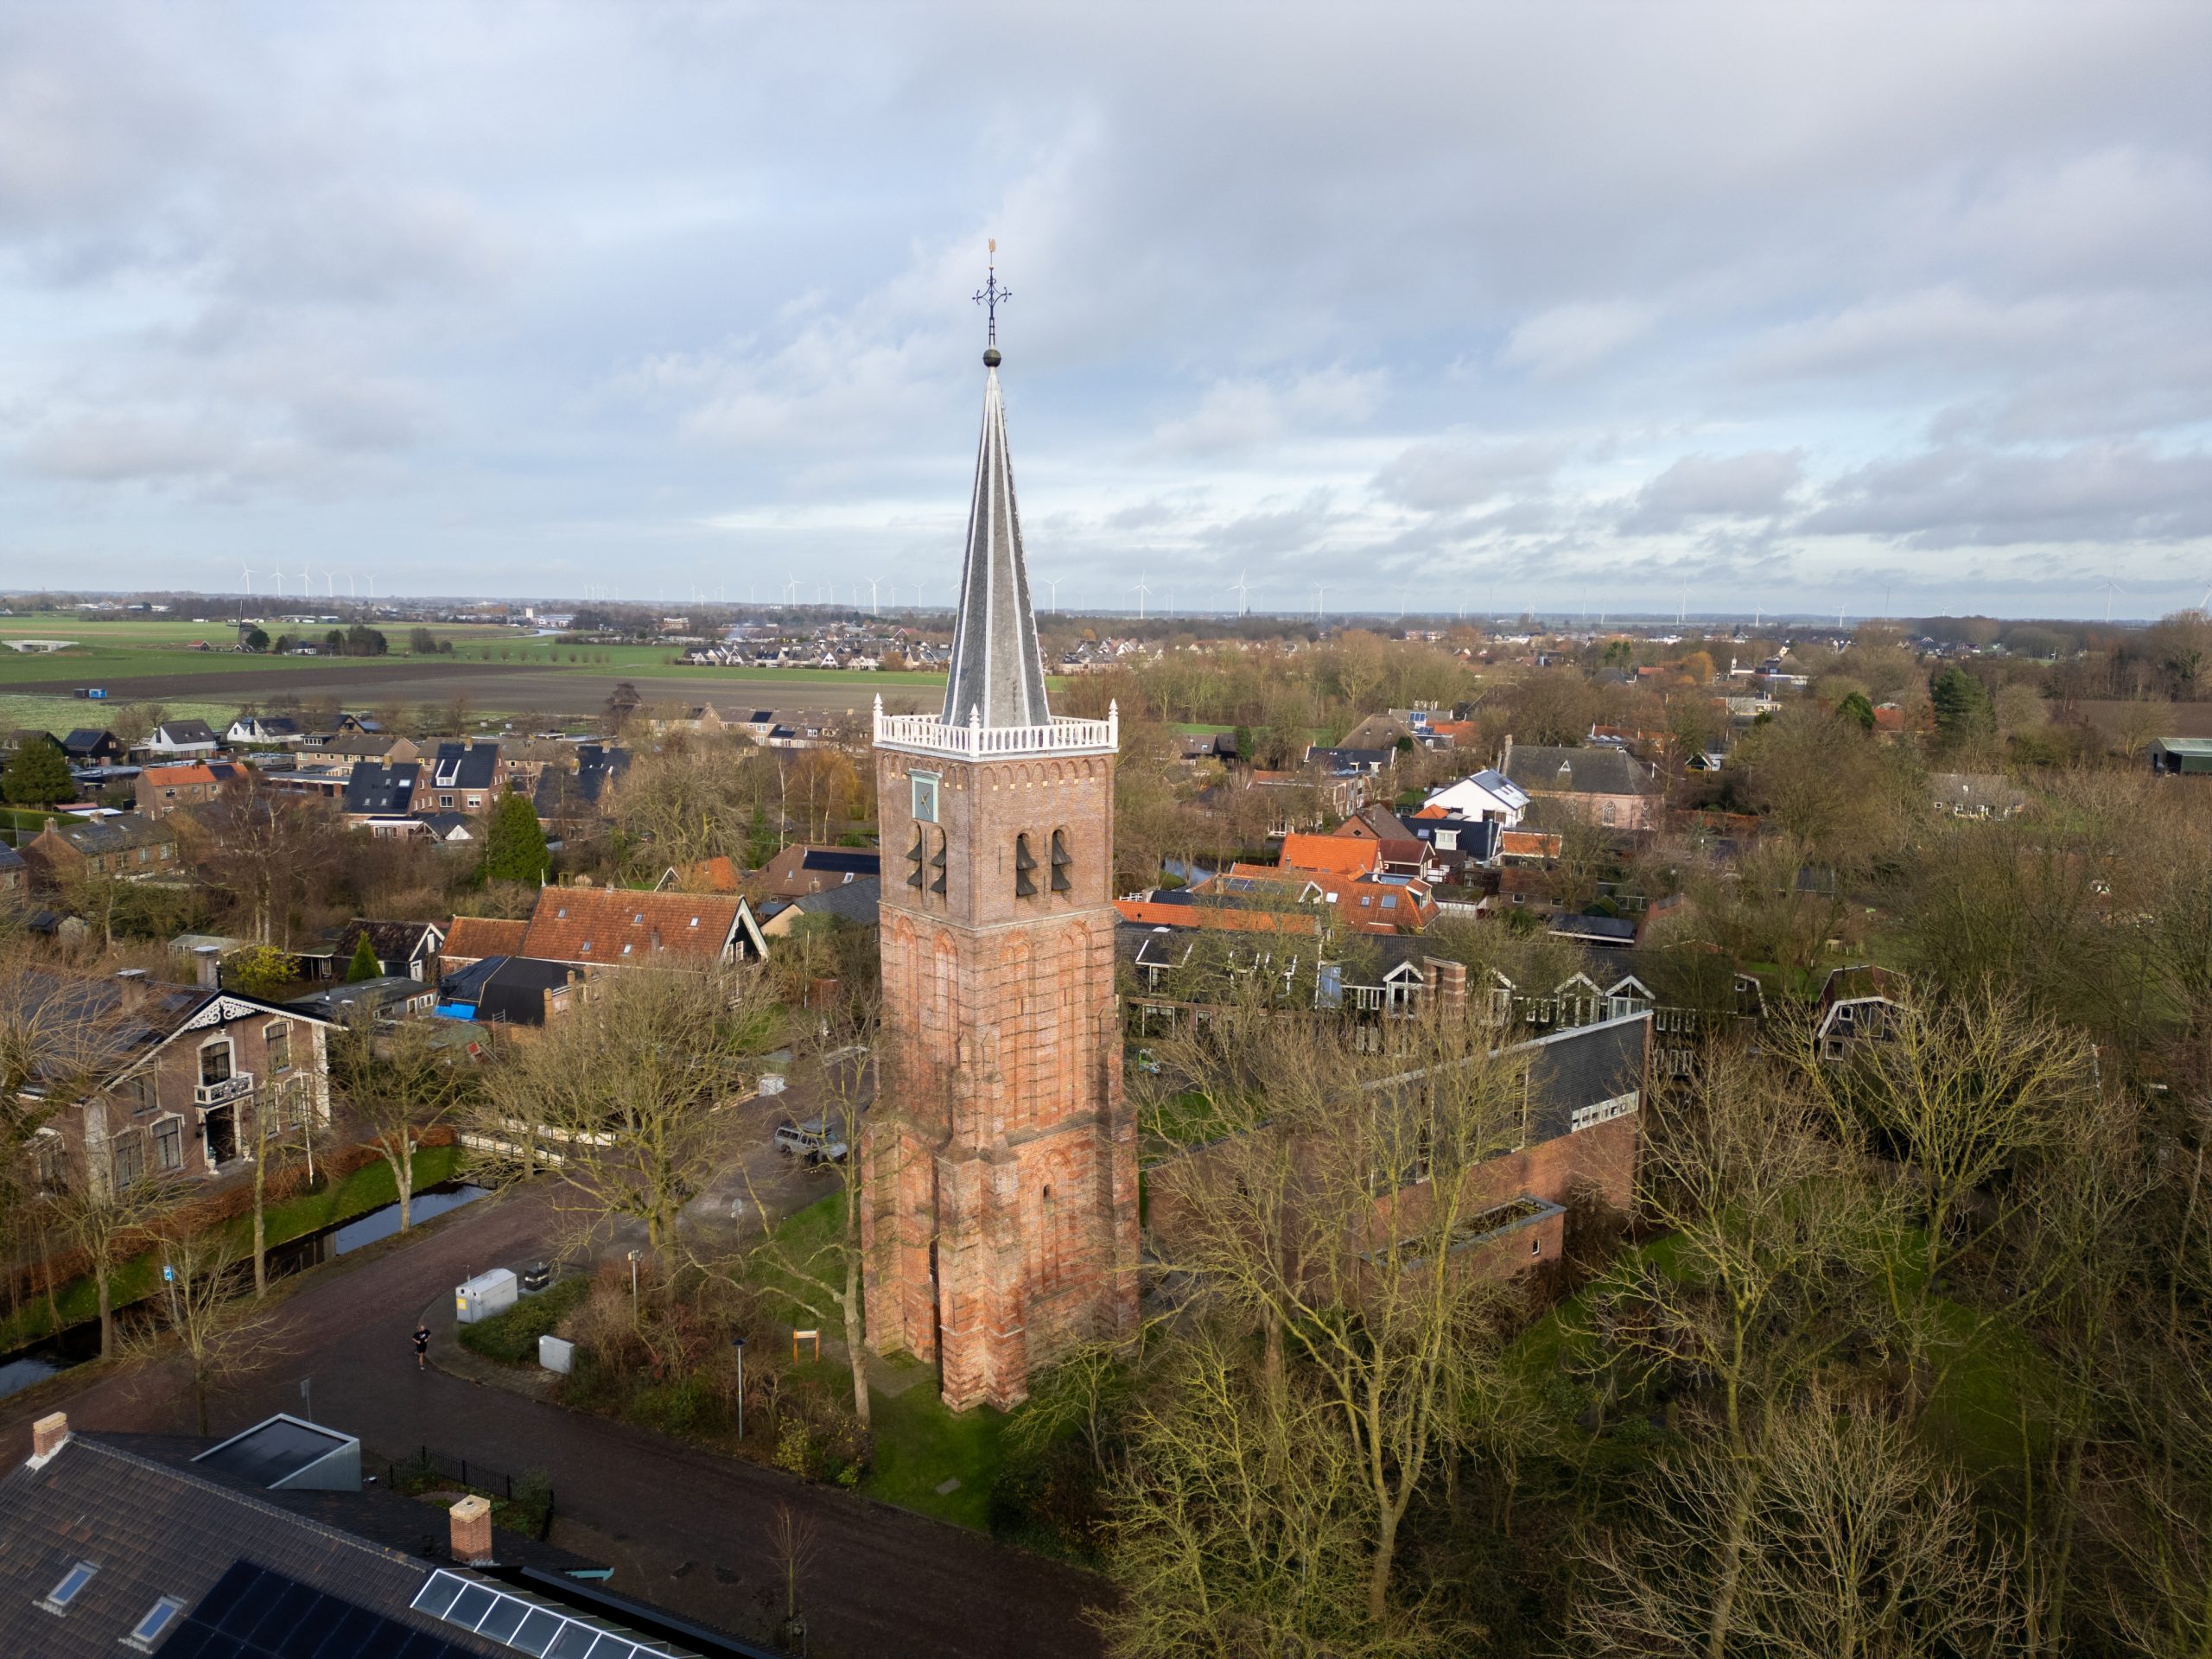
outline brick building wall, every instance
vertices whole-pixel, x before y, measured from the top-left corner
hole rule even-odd
[[[1111,895],[1112,758],[1100,755],[965,761],[885,750],[877,754],[883,872],[880,934],[884,1079],[866,1136],[863,1227],[870,1344],[937,1362],[947,1404],[1012,1406],[1026,1397],[1027,1376],[1074,1341],[1135,1328],[1137,1233],[1135,1117],[1122,1093]]]

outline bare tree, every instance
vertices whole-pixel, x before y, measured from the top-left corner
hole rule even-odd
[[[747,1264],[757,1281],[763,1268],[778,1291],[818,1318],[836,1320],[842,1327],[850,1373],[855,1416],[865,1430],[872,1422],[867,1375],[861,1227],[864,1201],[861,1114],[874,1093],[875,1074],[872,1049],[876,1027],[874,1000],[855,994],[842,998],[834,1015],[818,1015],[810,1074],[826,1135],[847,1149],[830,1164],[837,1182],[838,1224],[836,1232],[804,1254],[779,1236],[747,1173],[747,1190],[762,1229]],[[709,1258],[695,1254],[695,1263],[713,1272]]]
[[[61,1198],[55,1211],[64,1236],[86,1256],[97,1288],[102,1356],[108,1356],[117,1351],[113,1311],[113,1283],[116,1268],[147,1243],[148,1230],[174,1202],[175,1195],[150,1179],[119,1184],[94,1176]]]
[[[1483,1230],[1484,1162],[1516,1142],[1523,1072],[1518,1058],[1491,1051],[1479,1027],[1427,1021],[1409,1033],[1414,1063],[1356,1054],[1332,1032],[1254,1015],[1245,1025],[1192,1034],[1162,1059],[1224,1116],[1217,1143],[1153,1171],[1154,1223],[1170,1270],[1187,1274],[1199,1299],[1249,1316],[1268,1336],[1279,1326],[1300,1366],[1336,1407],[1336,1420],[1355,1452],[1370,1546],[1365,1616],[1377,1628],[1387,1624],[1400,1528],[1416,1497],[1437,1474],[1462,1431],[1461,1403],[1495,1360],[1495,1311],[1505,1293],[1494,1275],[1467,1268],[1461,1253]]]
[[[1750,1464],[1713,1441],[1659,1461],[1625,1524],[1587,1535],[1571,1618],[1575,1652],[1645,1659],[1722,1659],[1730,1655],[1792,1656],[1802,1659],[1885,1659],[1921,1654],[2000,1655],[2019,1651],[2024,1594],[2008,1556],[1981,1541],[1965,1484],[1914,1448],[1901,1427],[1870,1405],[1814,1393],[1775,1417],[1767,1458]],[[1727,1540],[1740,1536],[1733,1574],[1720,1570]]]
[[[242,1258],[235,1244],[219,1228],[202,1230],[178,1230],[163,1234],[160,1246],[165,1266],[175,1273],[157,1304],[166,1332],[175,1338],[191,1381],[199,1434],[210,1434],[210,1394],[262,1370],[276,1357],[277,1313],[270,1305],[240,1299],[234,1280]]]
[[[327,1047],[332,1090],[394,1174],[403,1233],[410,1228],[414,1161],[427,1131],[454,1114],[480,1088],[474,1059],[451,1040],[451,1028],[441,1020],[403,1020],[386,1029],[365,1014],[332,1036]]]
[[[516,1056],[540,1088],[539,1122],[561,1156],[562,1208],[578,1234],[590,1237],[625,1217],[641,1222],[656,1252],[672,1248],[681,1208],[711,1179],[725,1147],[727,1133],[714,1112],[734,1093],[754,1058],[774,1045],[778,1020],[750,969],[615,969],[592,978],[582,1002]]]

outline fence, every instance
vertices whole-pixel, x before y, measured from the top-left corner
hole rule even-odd
[[[447,1484],[490,1496],[495,1503],[494,1521],[500,1525],[543,1541],[550,1530],[556,1508],[554,1491],[543,1471],[531,1470],[519,1477],[477,1459],[449,1457],[423,1445],[413,1459],[387,1463],[386,1481],[391,1491],[413,1495]]]

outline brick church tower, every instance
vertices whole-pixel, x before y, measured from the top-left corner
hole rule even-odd
[[[1138,1212],[1135,1121],[1123,1096],[1115,965],[1111,830],[1117,722],[1052,717],[1027,581],[997,368],[995,275],[982,423],[946,698],[940,715],[885,715],[879,698],[874,719],[884,876],[880,918],[882,996],[880,1089],[863,1139],[867,1328],[870,1345],[936,1363],[947,1405],[1010,1407],[1026,1397],[1028,1376],[1072,1342],[1135,1328]]]

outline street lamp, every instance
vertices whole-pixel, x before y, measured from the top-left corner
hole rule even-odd
[[[642,1250],[632,1249],[627,1252],[627,1258],[631,1267],[633,1312],[633,1326],[639,1323],[639,1269],[638,1265],[642,1255]]]

